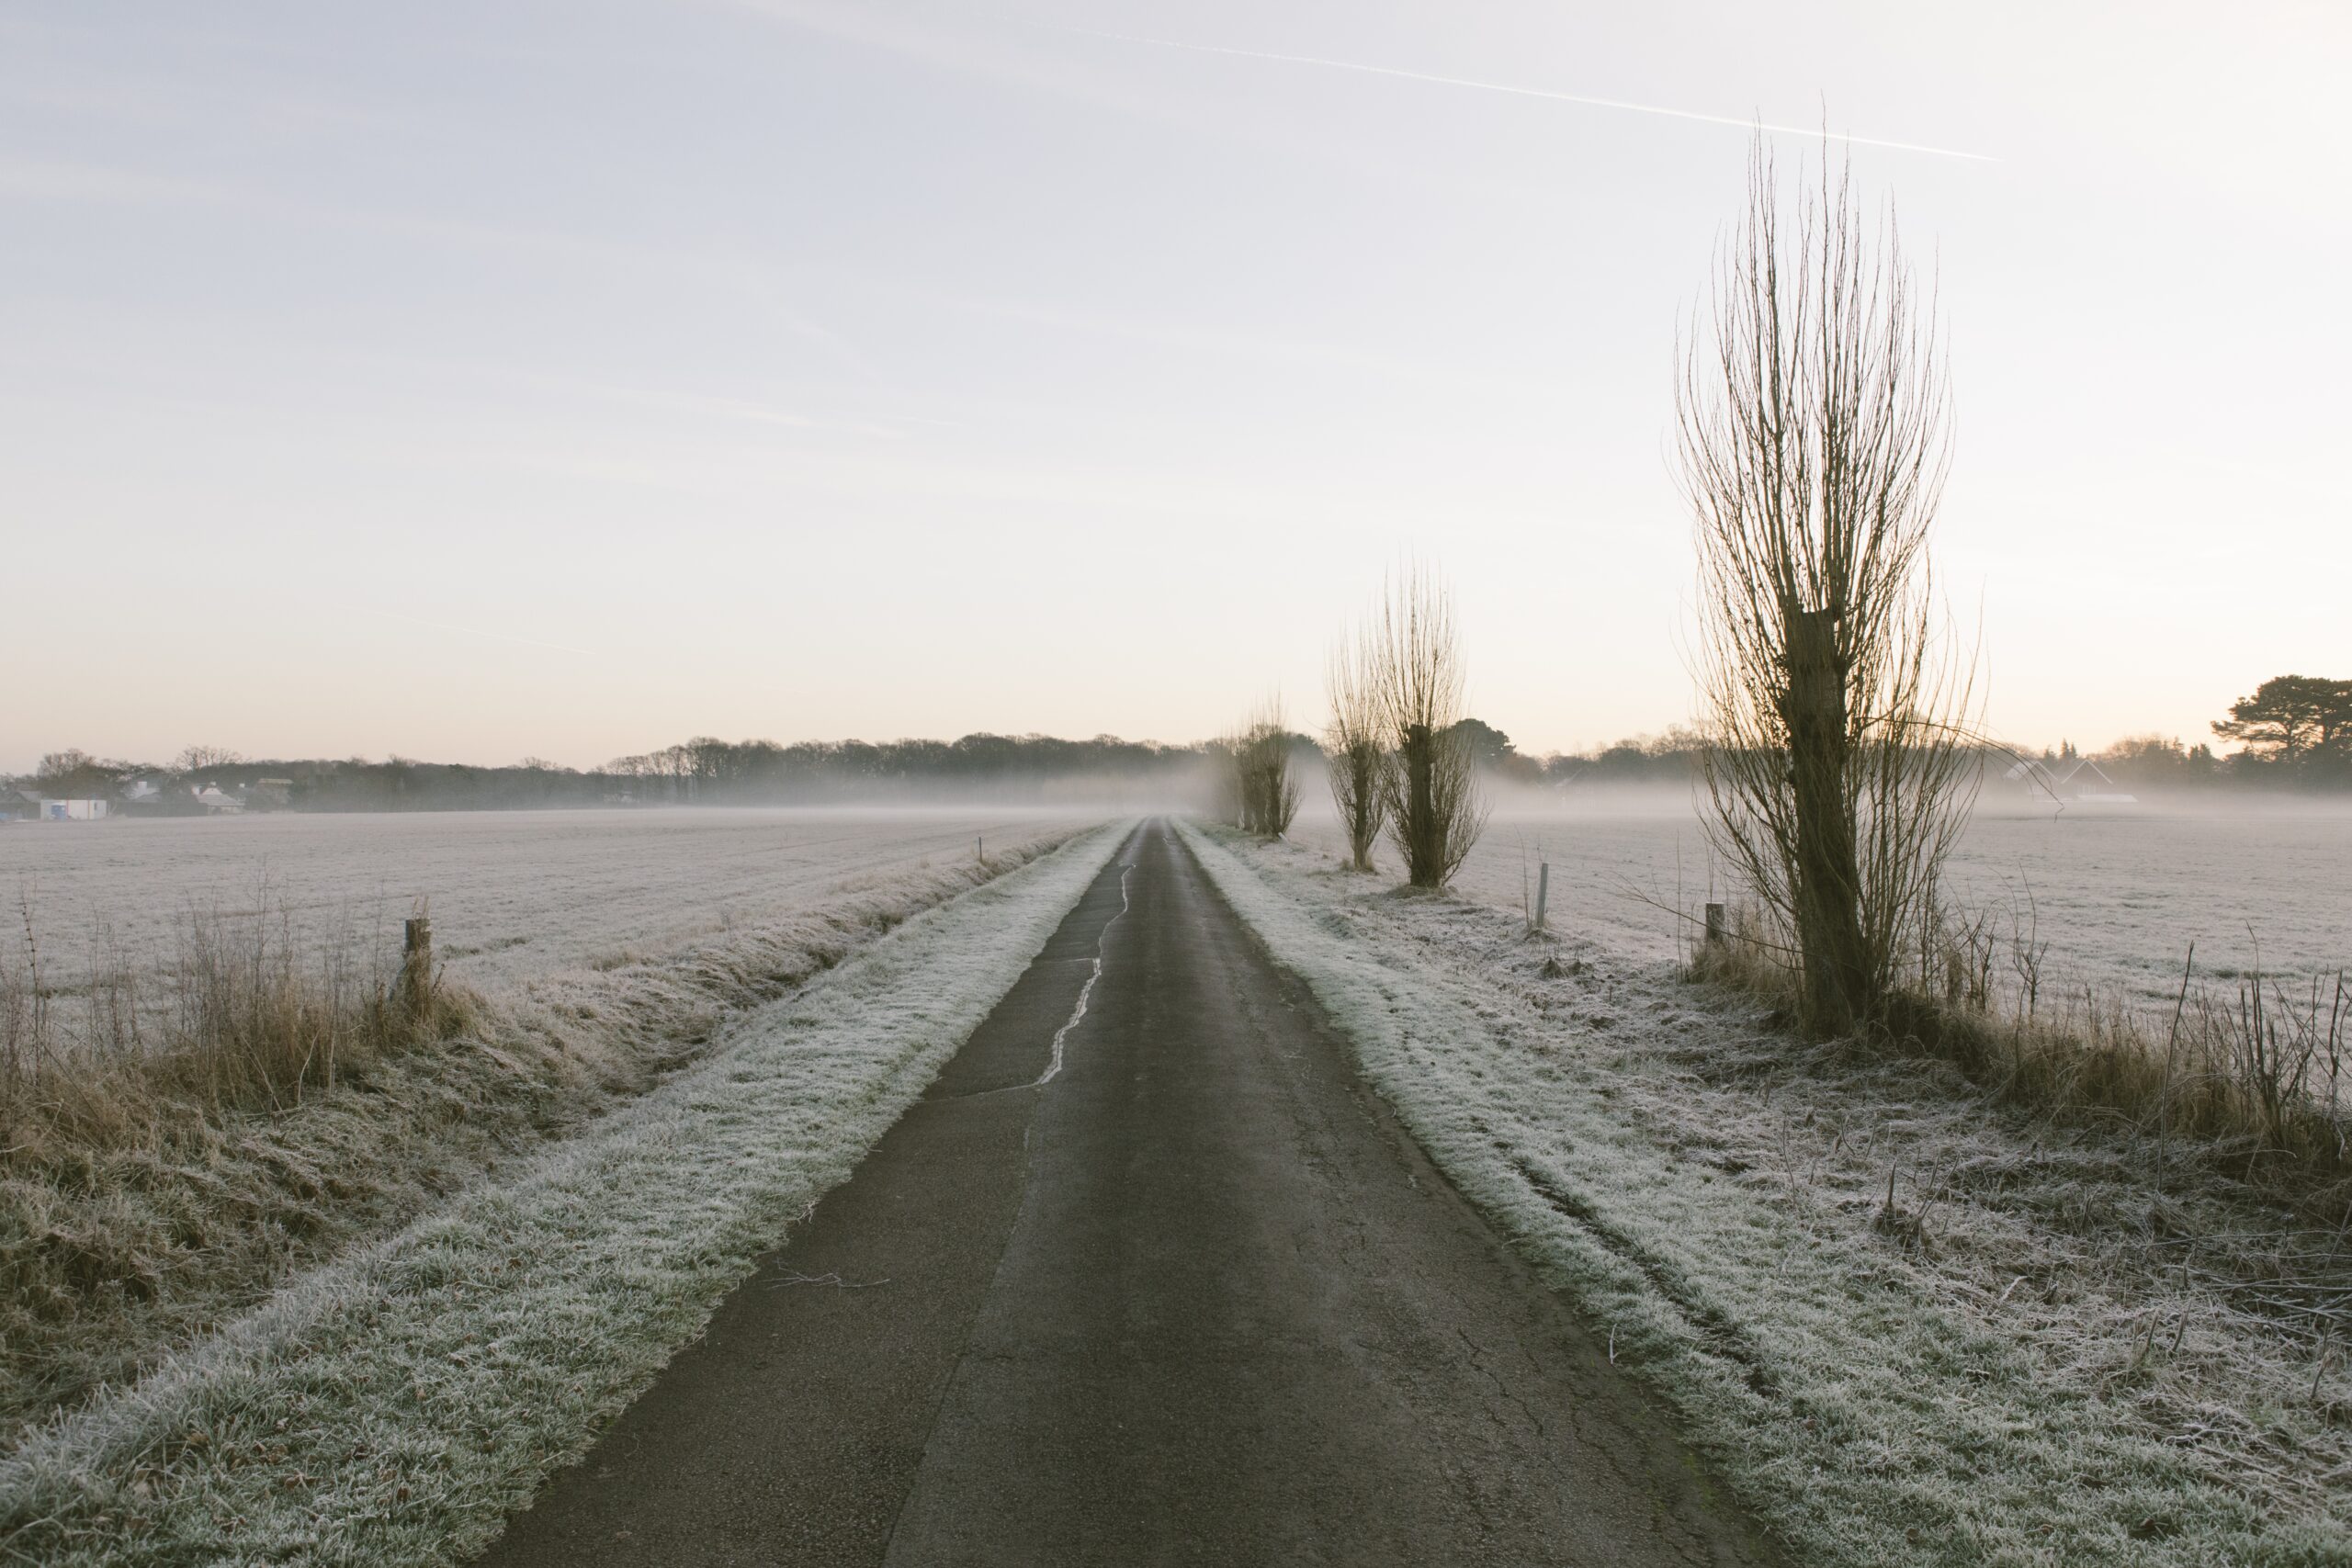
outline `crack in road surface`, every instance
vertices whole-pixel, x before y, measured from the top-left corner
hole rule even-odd
[[[1460,1197],[1368,1089],[1304,987],[1272,964],[1164,823],[1143,826],[935,1083],[763,1267],[754,1285],[889,1281],[889,1289],[740,1289],[579,1465],[555,1478],[486,1557],[500,1568],[593,1564],[1153,1564],[1756,1563],[1776,1559],[1589,1333]]]
[[[1058,1076],[1064,1065],[1064,1043],[1068,1034],[1084,1019],[1093,989],[1102,977],[1104,964],[1103,952],[1112,928],[1129,909],[1127,880],[1134,866],[1131,863],[1122,865],[1120,881],[1121,908],[1104,926],[1098,939],[1091,974],[1080,990],[1070,1016],[1055,1033],[1051,1041],[1049,1060],[1045,1069],[1034,1082],[1041,1087]]]

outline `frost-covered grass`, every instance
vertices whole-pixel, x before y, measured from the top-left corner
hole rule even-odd
[[[731,1023],[700,1062],[581,1134],[466,1191],[402,1231],[293,1281],[265,1304],[121,1390],[33,1435],[0,1463],[0,1556],[41,1564],[327,1563],[371,1565],[451,1562],[481,1547],[551,1469],[582,1452],[597,1426],[639,1391],[750,1265],[854,1164],[1014,982],[1119,842],[1108,827],[902,924],[802,991]]]
[[[1404,897],[1296,846],[1250,846],[1190,830],[1208,873],[1281,962],[1302,976],[1356,1049],[1366,1074],[1449,1174],[1588,1314],[1623,1364],[1659,1390],[1749,1504],[1806,1563],[2352,1563],[2352,1387],[2319,1334],[2347,1302],[2324,1271],[2330,1246],[2186,1156],[2132,1140],[2035,1125],[1936,1064],[1864,1060],[1803,1047],[1766,1028],[1757,1011],[1679,978],[1671,963],[1585,938],[1572,911],[1559,943],[1522,941],[1516,914],[1444,897]]]
[[[641,955],[557,969],[476,991],[444,981],[430,1010],[382,1006],[383,981],[399,961],[321,948],[298,905],[262,923],[190,910],[174,968],[160,975],[126,963],[80,996],[61,995],[14,940],[0,946],[0,1444],[28,1420],[135,1374],[154,1356],[251,1304],[292,1272],[404,1224],[447,1194],[637,1094],[698,1055],[729,1017],[782,995],[911,916],[1062,841],[1067,827],[995,840],[983,867],[964,843],[909,863],[900,851],[969,824],[838,822],[821,850],[764,814],[736,813],[738,830],[715,840],[653,835],[674,849],[727,842],[754,854],[765,890],[755,919],[668,873],[652,884],[681,903],[656,923]],[[575,896],[642,904],[631,823],[600,887],[587,866],[601,825],[574,818],[561,854]],[[880,869],[851,870],[845,846],[862,846]],[[738,873],[704,861],[718,897]],[[436,915],[444,945],[468,934],[459,920]],[[780,834],[802,851],[797,863],[773,857]]]

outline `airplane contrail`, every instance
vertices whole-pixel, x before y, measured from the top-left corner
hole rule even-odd
[[[1102,39],[1168,49],[1317,67],[1509,95],[1623,110],[1750,130],[1815,136],[1854,144],[1912,152],[1971,161],[1998,162],[1990,155],[1924,144],[1804,128],[1519,85],[1449,76],[1347,61],[1276,53],[1067,27],[1058,30]]]

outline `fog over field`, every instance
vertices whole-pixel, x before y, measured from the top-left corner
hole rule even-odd
[[[977,805],[339,815],[116,822],[93,829],[17,830],[0,836],[0,893],[19,903],[57,976],[72,976],[99,949],[161,964],[193,915],[288,918],[300,936],[392,943],[416,901],[427,901],[449,977],[494,987],[555,969],[650,956],[728,927],[807,909],[915,867],[962,861],[1137,808],[1135,793],[1104,786],[1096,799],[1022,808]],[[2113,808],[2040,805],[2001,793],[1981,801],[1948,866],[1947,902],[2045,943],[2044,995],[2120,995],[2152,1009],[2172,1004],[2190,942],[2199,978],[2229,982],[2260,971],[2279,985],[2335,973],[2352,952],[2352,805],[2230,792]],[[1540,862],[1551,863],[1551,913],[1644,958],[1673,957],[1702,903],[1737,897],[1713,857],[1690,793],[1672,786],[1584,793],[1497,787],[1490,823],[1453,886],[1460,897],[1517,909]],[[1294,837],[1328,853],[1340,847],[1328,799],[1314,772]]]
[[[1946,899],[1962,915],[1989,912],[2005,933],[2021,925],[2047,944],[2043,996],[2079,995],[2083,987],[2161,1010],[2174,1004],[2189,943],[2195,942],[2198,976],[2233,982],[2259,966],[2280,985],[2335,974],[2352,955],[2352,804],[2228,792],[2111,808],[2041,805],[1988,788],[1948,864]],[[1550,861],[1552,919],[1648,959],[1676,956],[1702,903],[1739,897],[1713,856],[1690,791],[1666,786],[1582,795],[1498,789],[1487,827],[1453,886],[1460,896],[1517,910],[1540,863]],[[1309,795],[1295,836],[1329,854],[1343,848],[1327,800]]]
[[[194,919],[283,919],[300,941],[343,936],[363,946],[398,946],[402,919],[426,902],[448,978],[492,990],[553,970],[655,958],[700,938],[822,907],[926,866],[971,863],[984,850],[1001,854],[1102,818],[1109,808],[892,807],[787,809],[601,810],[254,817],[108,822],[93,830],[27,830],[0,836],[0,893],[20,903],[56,978],[67,984],[101,950],[152,968],[168,962]]]

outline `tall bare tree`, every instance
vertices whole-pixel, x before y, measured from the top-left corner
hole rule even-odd
[[[1936,304],[1917,300],[1891,207],[1873,223],[1862,214],[1848,170],[1822,158],[1817,181],[1786,196],[1760,132],[1751,151],[1747,210],[1715,267],[1710,340],[1683,347],[1677,397],[1681,478],[1695,515],[1701,573],[1701,692],[1711,731],[1703,762],[1713,847],[1754,888],[1797,967],[1804,1022],[1822,1033],[1841,1033],[1880,1016],[1906,942],[1931,917],[1937,874],[1973,804],[1976,769],[1963,731],[1974,715],[1974,658],[1938,630],[1927,545],[1950,457],[1948,378],[1936,344]]]
[[[1331,714],[1326,734],[1327,773],[1335,807],[1349,842],[1351,869],[1367,873],[1373,870],[1372,852],[1386,819],[1388,756],[1371,645],[1359,636],[1344,635],[1327,660],[1327,682]]]
[[[1370,639],[1366,665],[1390,762],[1382,778],[1387,827],[1412,886],[1441,887],[1452,878],[1483,830],[1487,813],[1468,739],[1459,723],[1464,716],[1465,671],[1450,592],[1434,572],[1414,565],[1388,583]]]

